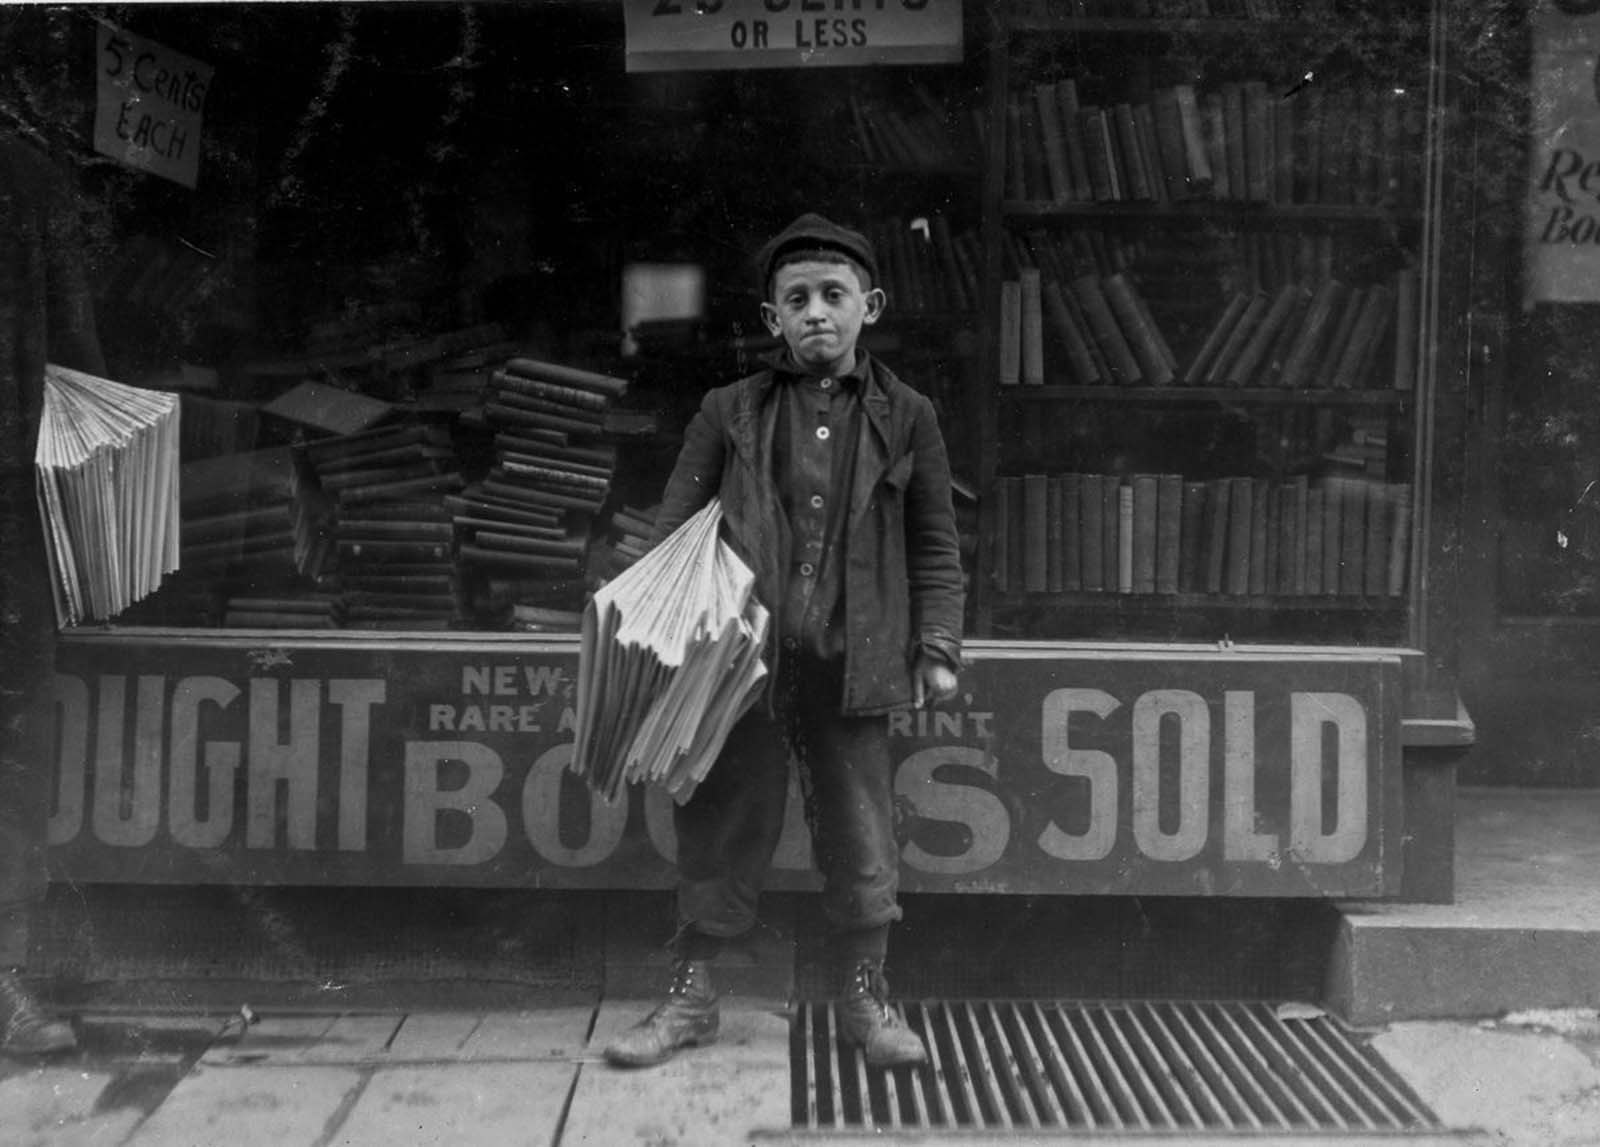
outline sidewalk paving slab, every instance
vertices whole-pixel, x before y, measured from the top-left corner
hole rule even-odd
[[[743,1147],[760,1131],[781,1131],[790,1125],[789,1024],[783,1001],[746,998],[722,1002],[720,1040],[711,1046],[685,1050],[661,1066],[634,1070],[613,1068],[602,1060],[602,1049],[613,1036],[645,1015],[652,1002],[640,1000],[608,1000],[601,1006],[589,1048],[589,1061],[582,1065],[560,1147]]]
[[[135,1132],[129,1147],[309,1147],[320,1142],[364,1084],[363,1074],[349,1067],[294,1066],[265,1068],[197,1066]]]
[[[328,1143],[333,1147],[520,1147],[555,1143],[577,1068],[571,1063],[537,1062],[496,1062],[395,1067],[377,1070]]]
[[[1429,1106],[1446,1126],[1479,1128],[1499,1147],[1596,1147],[1600,1142],[1600,1044],[1552,1031],[1444,1021],[1395,1023],[1373,1037],[1371,1044]]]
[[[122,1106],[105,1109],[102,1100],[115,1079],[113,1072],[73,1066],[46,1066],[8,1076],[0,1082],[0,1125],[8,1147],[110,1147],[122,1143],[144,1114],[140,1109]]]

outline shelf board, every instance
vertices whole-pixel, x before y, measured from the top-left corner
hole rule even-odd
[[[1010,30],[1014,33],[1070,33],[1093,34],[1104,33],[1166,35],[1177,33],[1222,36],[1238,36],[1242,34],[1281,35],[1288,33],[1308,34],[1316,29],[1313,23],[1298,20],[1227,17],[1078,17],[1047,1],[1014,5],[1010,18]]]
[[[1217,612],[1258,612],[1345,613],[1380,614],[1403,610],[1404,599],[1396,597],[1373,598],[1362,596],[1295,596],[1281,595],[1237,596],[1190,593],[1170,594],[1129,594],[1082,591],[1053,593],[995,593],[991,599],[995,611],[1030,610],[1085,609],[1135,614],[1152,614],[1206,610]]]
[[[1139,201],[1057,203],[1049,201],[1007,200],[1002,203],[1002,214],[1008,218],[1037,222],[1042,220],[1123,217],[1143,219],[1224,219],[1239,222],[1265,222],[1298,225],[1322,223],[1347,225],[1418,221],[1422,217],[1420,209],[1375,205],[1331,204],[1279,204],[1203,198],[1164,203]]]
[[[1413,392],[1390,390],[1349,390],[1265,388],[1170,385],[1160,387],[1103,385],[1097,386],[1050,385],[1032,386],[1018,384],[998,387],[999,395],[1017,401],[1107,401],[1154,404],[1214,404],[1222,406],[1353,406],[1402,407],[1410,402]]]

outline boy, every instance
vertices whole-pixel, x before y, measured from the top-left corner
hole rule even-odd
[[[610,1062],[628,1067],[660,1063],[682,1047],[714,1041],[719,1021],[709,967],[725,941],[743,935],[755,924],[757,899],[783,823],[791,750],[798,761],[834,959],[841,974],[840,1036],[861,1047],[873,1066],[916,1064],[927,1059],[922,1042],[887,1005],[883,969],[890,923],[902,915],[896,900],[899,852],[893,830],[893,778],[884,713],[906,706],[935,704],[956,692],[963,604],[962,575],[946,451],[931,404],[856,345],[862,328],[877,322],[886,307],[873,247],[863,234],[806,213],[763,248],[763,323],[786,344],[763,371],[710,392],[689,426],[657,518],[662,538],[717,495],[723,500],[725,539],[756,572],[756,593],[773,615],[767,696],[737,724],[717,762],[689,802],[675,809],[679,876],[675,974],[665,1002],[605,1049]]]

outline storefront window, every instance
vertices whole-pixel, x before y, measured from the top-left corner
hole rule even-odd
[[[1102,5],[967,0],[959,63],[628,73],[620,4],[136,7],[119,11],[127,30],[213,67],[195,187],[120,168],[86,147],[99,23],[74,11],[10,13],[8,36],[48,46],[10,80],[64,92],[59,108],[32,104],[40,137],[74,160],[84,194],[99,323],[114,378],[183,395],[182,570],[113,623],[131,626],[571,632],[589,590],[639,555],[682,430],[706,389],[754,368],[776,344],[759,325],[752,252],[798,212],[815,209],[864,227],[880,249],[890,309],[866,345],[935,401],[953,455],[974,635],[1019,639],[1260,640],[1329,644],[1405,642],[1415,598],[1419,418],[1431,399],[1428,373],[1430,4]]]

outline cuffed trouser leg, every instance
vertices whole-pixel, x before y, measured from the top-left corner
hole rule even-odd
[[[886,723],[882,716],[846,717],[837,712],[842,683],[836,684],[839,668],[828,664],[815,672],[825,686],[806,689],[797,699],[795,738],[815,855],[824,883],[822,911],[831,929],[839,934],[881,928],[902,916],[897,900],[900,849],[893,832],[893,774]]]
[[[680,933],[696,931],[715,937],[736,937],[750,930],[756,922],[759,896],[783,827],[788,788],[788,748],[782,726],[757,705],[735,725],[717,761],[688,802],[673,809],[677,836],[678,906]]]

